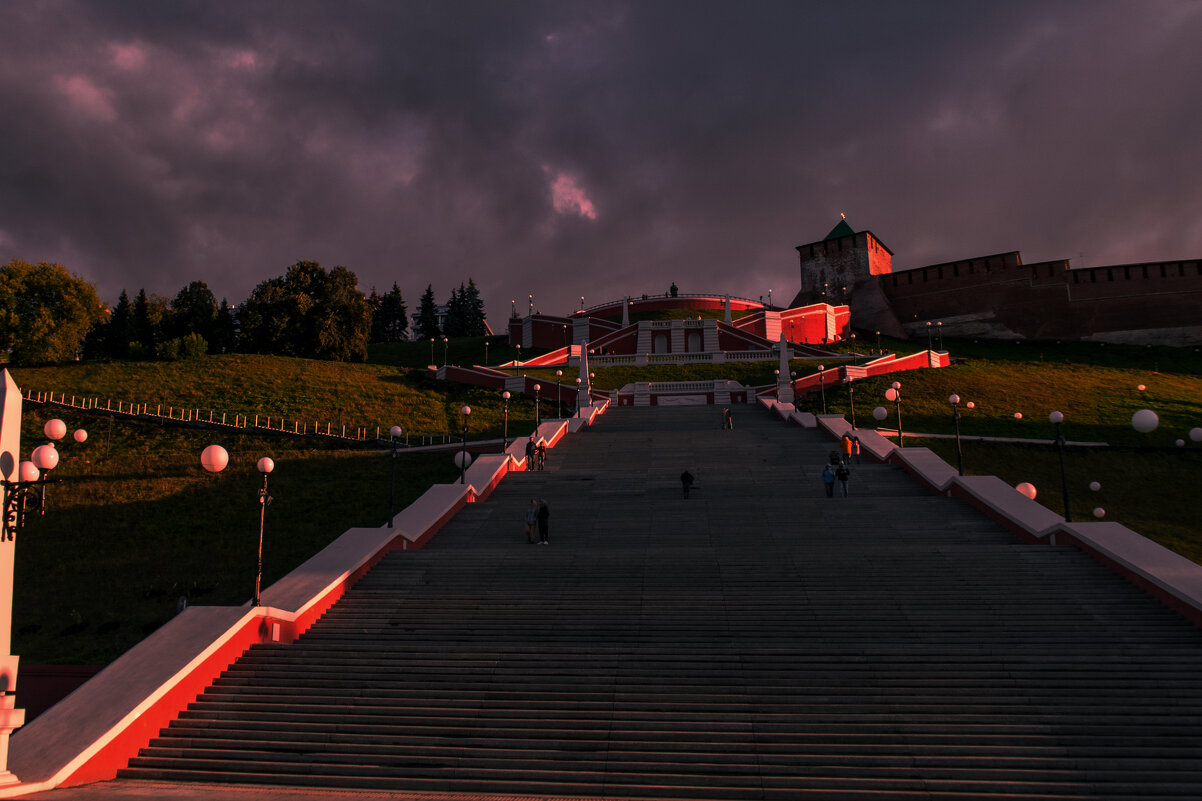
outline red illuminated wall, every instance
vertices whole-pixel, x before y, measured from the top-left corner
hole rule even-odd
[[[951,336],[1046,338],[1090,338],[1138,343],[1187,344],[1202,341],[1202,263],[1196,260],[1070,269],[1067,260],[1022,265],[1020,253],[1014,252],[964,261],[941,264],[877,277],[897,317],[912,334],[919,333],[930,319],[943,322],[944,333]]]

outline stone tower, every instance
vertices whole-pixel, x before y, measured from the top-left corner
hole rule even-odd
[[[878,331],[891,336],[905,337],[905,333],[893,312],[876,276],[892,273],[892,252],[870,231],[855,232],[844,217],[823,240],[799,246],[801,289],[793,301],[793,306],[821,303],[850,306],[852,326],[858,329]]]

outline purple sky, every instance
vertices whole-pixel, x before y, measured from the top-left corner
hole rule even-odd
[[[125,288],[170,296],[197,278],[233,304],[301,258],[351,268],[364,291],[398,282],[412,308],[429,282],[440,302],[469,276],[479,284],[494,326],[533,291],[540,311],[560,313],[627,294],[664,292],[674,280],[682,291],[790,298],[799,286],[795,246],[821,239],[844,212],[855,229],[872,229],[904,268],[1018,249],[1027,262],[1068,257],[1077,266],[1202,257],[1202,3],[1195,0],[1038,0],[1034,2],[697,2],[693,0],[262,2],[20,0],[0,6],[0,260],[56,261],[93,282],[110,303]]]

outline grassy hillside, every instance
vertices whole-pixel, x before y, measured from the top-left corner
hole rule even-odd
[[[387,516],[393,462],[384,449],[340,449],[314,440],[226,434],[29,407],[23,424],[24,452],[43,439],[42,424],[53,415],[90,432],[86,443],[65,442],[46,516],[30,518],[17,549],[14,649],[27,662],[107,663],[174,615],[181,596],[192,604],[241,604],[251,597],[258,532],[256,459],[264,454],[274,458],[264,549],[266,587],[351,526],[380,526]],[[855,383],[856,418],[860,427],[874,427],[873,407],[888,406],[887,427],[896,425],[883,392],[893,379],[902,382],[904,424],[908,431],[952,433],[947,396],[955,391],[977,408],[962,410],[964,435],[1033,438],[1044,444],[964,443],[967,473],[995,473],[1010,483],[1035,482],[1043,504],[1060,511],[1059,468],[1047,414],[1055,408],[1065,413],[1068,439],[1108,442],[1107,449],[1070,448],[1067,461],[1074,515],[1086,520],[1095,505],[1107,508],[1107,519],[1120,521],[1202,563],[1202,518],[1191,498],[1202,475],[1202,445],[1174,446],[1202,421],[1202,363],[1192,350],[1123,348],[1089,343],[947,343],[960,361],[950,369],[914,371]],[[370,364],[358,365],[242,355],[211,357],[192,363],[79,364],[12,371],[21,387],[223,413],[278,417],[384,430],[397,423],[413,434],[457,436],[460,406],[472,405],[471,437],[500,437],[503,412],[498,392],[438,382],[427,375],[431,344],[422,342],[372,347]],[[631,381],[730,378],[752,385],[772,382],[774,363],[706,366],[596,369],[596,386],[613,389]],[[396,463],[398,509],[436,482],[452,480],[457,473],[448,455],[406,453]],[[199,452],[214,441],[231,451],[231,467],[212,476],[199,468]],[[447,342],[450,363],[484,362],[484,338]],[[510,403],[510,436],[526,434],[533,425],[534,401],[516,397]],[[1146,406],[1160,413],[1162,426],[1150,435],[1131,429],[1130,414]],[[850,414],[846,389],[827,391],[828,410]],[[489,340],[489,362],[515,357],[501,337]],[[923,441],[954,464],[953,441]],[[818,411],[819,395],[798,400],[800,407]],[[799,359],[790,366],[802,376],[815,368]],[[528,372],[552,380],[554,367]],[[442,342],[436,342],[435,362],[442,364]],[[1094,479],[1104,486],[1097,494],[1087,489]],[[564,369],[565,384],[574,381],[575,371]]]

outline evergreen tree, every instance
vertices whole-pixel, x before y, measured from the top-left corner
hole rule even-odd
[[[487,334],[487,326],[484,306],[478,288],[470,277],[466,289],[461,285],[460,294],[464,331],[463,336],[482,336]]]
[[[156,336],[155,327],[152,315],[150,300],[144,288],[139,290],[139,292],[134,301],[132,315],[133,343],[136,347],[133,355],[137,357],[150,358],[155,354]]]
[[[223,298],[217,312],[213,325],[213,337],[210,341],[210,352],[215,354],[226,353],[231,353],[235,351],[238,343],[238,333],[235,315],[225,298]]]
[[[432,288],[429,284],[419,301],[419,315],[417,325],[417,334],[420,339],[438,338],[442,336],[442,332],[439,326],[435,297]]]
[[[408,338],[408,325],[407,308],[398,285],[394,282],[393,288],[382,296],[377,296],[377,302],[374,308],[372,319],[372,342],[402,342]]]
[[[370,343],[384,342],[383,324],[383,320],[380,314],[381,299],[375,287],[373,286],[367,300],[368,307],[371,315],[371,323],[369,339]]]
[[[451,294],[446,306],[445,322],[443,328],[444,335],[448,337],[460,337],[465,336],[464,322],[464,308],[462,302],[463,285],[461,284],[459,289],[452,288]]]
[[[131,344],[134,340],[132,309],[127,292],[124,288],[119,297],[118,302],[113,310],[107,327],[108,331],[105,337],[108,348],[108,354],[111,358],[120,359],[128,358]]]

